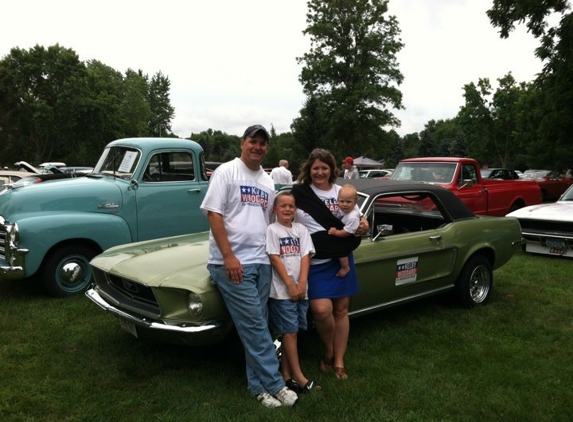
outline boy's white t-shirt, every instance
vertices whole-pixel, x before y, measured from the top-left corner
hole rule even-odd
[[[270,263],[266,250],[266,230],[269,223],[275,196],[274,183],[268,174],[261,168],[257,171],[250,170],[238,157],[233,160],[222,164],[212,173],[208,189],[200,208],[206,216],[208,211],[219,213],[223,216],[228,239],[234,254],[243,265],[248,264]],[[224,260],[211,231],[208,263],[218,265],[224,265]]]
[[[278,222],[274,222],[267,227],[267,241],[266,250],[269,255],[278,255],[283,263],[290,278],[298,285],[299,281],[301,265],[301,260],[304,256],[315,253],[314,246],[308,230],[303,224],[293,222],[291,227],[286,227]],[[287,287],[277,272],[273,268],[270,297],[276,299],[290,299]]]

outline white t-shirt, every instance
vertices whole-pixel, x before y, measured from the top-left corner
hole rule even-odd
[[[273,168],[271,171],[270,175],[274,182],[274,183],[279,184],[291,184],[293,183],[292,174],[288,169],[283,166],[278,166],[280,167]]]
[[[337,201],[338,193],[341,188],[338,184],[333,184],[331,189],[327,191],[319,189],[312,184],[309,185],[314,192],[330,211],[338,218],[340,218],[340,212]],[[320,231],[327,230],[317,222],[312,216],[298,207],[295,216],[295,221],[304,224],[311,234]]]
[[[339,212],[342,213],[341,221],[345,224],[343,229],[348,233],[355,234],[359,226],[360,222],[360,213],[356,208],[346,214],[341,211]]]
[[[269,223],[275,196],[274,183],[267,173],[261,168],[257,171],[250,170],[239,158],[235,159],[219,166],[213,173],[210,179],[208,189],[200,208],[206,216],[208,211],[216,212],[223,216],[227,236],[233,252],[243,265],[260,263],[269,264],[269,259],[265,249],[266,241],[266,230]],[[215,239],[210,231],[209,264],[223,265],[224,261]]]
[[[319,189],[312,184],[309,185],[314,192],[330,211],[338,218],[342,215],[338,205],[338,193],[342,186],[335,184],[333,184],[331,189],[327,191]],[[295,216],[295,221],[303,224],[308,229],[310,234],[320,231],[324,231],[328,230],[321,225],[309,214],[308,214],[298,207]],[[331,259],[319,259],[321,260],[311,259],[311,265],[314,265],[327,262]],[[354,209],[359,212],[357,205]]]
[[[278,255],[283,263],[288,274],[295,284],[298,284],[300,276],[301,260],[304,256],[314,254],[315,250],[309,233],[306,227],[299,223],[293,222],[290,228],[283,225],[278,222],[275,222],[267,227],[267,241],[266,250],[269,255]],[[276,299],[290,299],[287,287],[277,272],[273,268],[270,297]]]

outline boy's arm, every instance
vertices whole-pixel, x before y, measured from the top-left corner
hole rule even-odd
[[[305,299],[307,291],[308,280],[308,276],[310,265],[310,255],[306,253],[301,259],[300,271],[298,287],[299,299],[301,300]]]
[[[297,288],[295,284],[289,276],[287,271],[279,255],[271,254],[269,257],[273,268],[283,282],[287,288],[291,300],[297,300],[298,292]]]

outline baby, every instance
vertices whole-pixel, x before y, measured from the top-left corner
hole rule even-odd
[[[345,224],[343,229],[337,229],[333,226],[328,230],[328,234],[339,237],[346,237],[354,235],[359,226],[360,220],[360,213],[356,206],[357,202],[357,192],[355,187],[351,184],[347,184],[342,186],[338,194],[338,207],[342,214],[341,221]],[[344,277],[350,270],[348,256],[340,257],[339,260],[341,267],[337,274],[338,277]]]

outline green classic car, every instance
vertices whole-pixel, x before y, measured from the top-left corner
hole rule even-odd
[[[451,192],[441,187],[423,183],[360,179],[351,181],[359,190],[359,205],[363,214],[369,219],[371,230],[354,253],[360,288],[360,292],[351,298],[351,317],[358,316],[440,293],[453,292],[463,307],[471,307],[485,304],[491,295],[493,284],[493,271],[506,263],[520,247],[522,238],[517,219],[476,216]],[[206,268],[208,253],[208,232],[128,244],[111,248],[91,261],[95,282],[86,293],[87,297],[106,311],[118,317],[122,328],[135,336],[191,345],[208,345],[222,341],[233,328],[232,322],[217,289],[211,285],[209,273]]]

